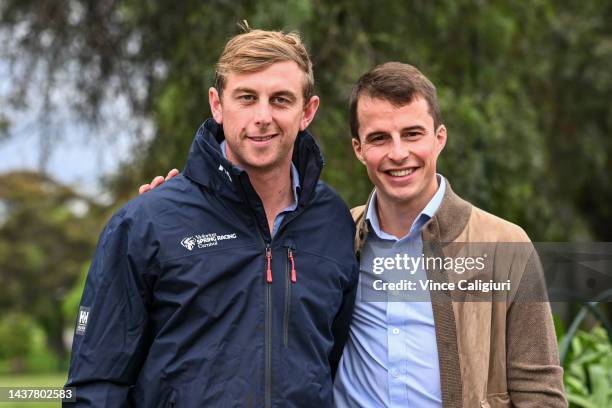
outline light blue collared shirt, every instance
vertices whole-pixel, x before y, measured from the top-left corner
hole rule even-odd
[[[381,230],[376,208],[376,191],[365,214],[371,230],[362,249],[360,264],[360,281],[349,335],[334,384],[334,401],[336,407],[409,407],[438,408],[442,406],[439,365],[433,313],[428,291],[421,291],[420,298],[426,301],[389,301],[387,296],[392,297],[393,293],[383,293],[384,301],[370,299],[363,283],[385,278],[383,274],[373,273],[374,259],[385,254],[406,254],[410,257],[421,257],[423,250],[421,231],[425,223],[433,216],[440,206],[446,188],[444,177],[438,174],[439,186],[436,193],[414,221],[408,234],[400,239]],[[425,271],[421,266],[410,279],[416,281],[427,278]]]
[[[275,218],[272,231],[270,236],[274,237],[280,226],[285,215],[293,211],[297,208],[298,202],[298,197],[300,186],[299,178],[299,174],[295,166],[292,161],[291,166],[291,177],[294,200],[292,204],[282,210]],[[220,146],[223,157],[227,160],[226,149],[226,142],[224,139],[220,145]]]

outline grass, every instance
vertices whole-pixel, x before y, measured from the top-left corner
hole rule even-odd
[[[66,380],[67,374],[62,372],[63,373],[45,374],[15,375],[0,375],[0,387],[63,387]],[[20,402],[16,403],[8,402],[0,402],[0,408],[54,408],[61,407],[61,403],[59,402]]]

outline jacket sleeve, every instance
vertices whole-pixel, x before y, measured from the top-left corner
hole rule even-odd
[[[341,305],[332,325],[332,331],[334,339],[334,343],[331,351],[329,355],[329,361],[332,375],[332,379],[334,378],[341,358],[344,347],[348,337],[350,324],[353,311],[356,294],[359,270],[357,263],[354,262],[351,273],[351,278],[347,286],[344,291]]]
[[[131,233],[130,222],[119,215],[115,215],[101,234],[93,261],[90,267],[80,305],[72,348],[71,363],[66,387],[75,387],[76,403],[64,403],[64,406],[73,406],[120,407],[129,406],[128,397],[130,387],[135,383],[149,346],[146,336],[147,330],[147,309],[145,303],[147,296],[147,290],[141,274],[147,267],[143,257],[147,250],[131,242],[139,242],[143,235]]]
[[[563,386],[563,370],[560,366],[557,344],[550,306],[548,301],[545,282],[540,262],[533,246],[529,244],[529,255],[515,296],[507,311],[507,380],[509,396],[513,406],[522,408],[533,407],[567,407]]]

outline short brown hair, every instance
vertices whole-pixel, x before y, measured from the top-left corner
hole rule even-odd
[[[411,103],[418,97],[423,97],[428,104],[429,112],[434,121],[434,130],[442,123],[437,97],[436,89],[432,82],[421,73],[418,69],[411,65],[397,62],[389,62],[377,66],[361,76],[353,88],[349,104],[350,122],[352,137],[358,139],[359,124],[357,112],[359,99],[363,94],[372,98],[385,100],[398,107]]]
[[[251,30],[245,22],[244,28],[246,32],[236,35],[228,41],[222,53],[216,66],[215,86],[220,95],[223,91],[227,77],[230,72],[242,73],[249,72],[256,72],[264,69],[275,63],[287,61],[294,61],[305,74],[305,82],[303,88],[304,103],[308,102],[314,93],[314,76],[310,57],[297,32],[286,33],[279,31]]]

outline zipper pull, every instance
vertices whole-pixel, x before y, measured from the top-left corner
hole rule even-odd
[[[272,273],[271,266],[272,252],[270,247],[266,245],[266,252],[267,264],[266,277],[267,283],[272,283]]]
[[[288,256],[291,262],[292,267],[291,272],[291,281],[294,283],[296,283],[297,279],[295,266],[293,254],[291,248],[288,248]]]

